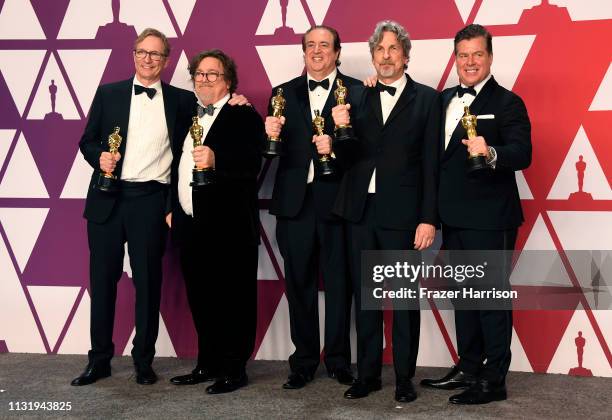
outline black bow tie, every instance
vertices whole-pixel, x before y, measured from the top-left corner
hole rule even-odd
[[[135,91],[135,95],[139,95],[144,92],[146,92],[146,93],[149,98],[149,99],[153,99],[157,91],[155,88],[149,88],[139,85],[134,84],[134,87]]]
[[[460,99],[463,95],[468,94],[475,96],[477,94],[474,88],[475,87],[469,87],[465,88],[460,85],[459,84],[457,91],[458,96]]]
[[[396,92],[397,88],[391,86],[385,85],[377,81],[376,88],[380,93],[386,91],[390,94],[388,95],[394,96]]]
[[[315,90],[317,86],[321,86],[323,89],[328,90],[329,88],[329,78],[328,80],[327,78],[320,81],[316,81],[312,79],[309,79],[308,83],[310,91],[314,91]]]
[[[198,117],[202,117],[206,114],[210,115],[211,117],[214,113],[215,108],[216,109],[212,104],[210,104],[205,107],[198,105]]]

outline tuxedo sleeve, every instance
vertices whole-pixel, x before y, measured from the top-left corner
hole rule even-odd
[[[503,107],[500,118],[499,133],[502,140],[500,145],[494,145],[497,155],[496,170],[501,169],[508,169],[514,171],[525,169],[530,165],[532,156],[531,133],[531,126],[526,107],[521,98],[510,92],[509,102]]]
[[[98,87],[92,103],[88,120],[83,134],[79,143],[79,147],[85,159],[94,169],[99,171],[100,169],[99,159],[101,154],[105,150],[102,145],[101,132],[101,122],[103,110],[102,101],[102,96],[103,96],[101,87]]]
[[[185,93],[181,92],[180,96],[179,107],[177,112],[175,128],[172,147],[173,151],[172,174],[173,177],[178,177],[178,165],[180,161],[184,139],[188,132],[191,122],[191,118],[197,111],[197,103],[195,95],[191,93]],[[168,191],[166,199],[166,203],[165,214],[171,213],[174,206],[173,199],[177,192],[178,179],[171,181],[171,187]]]
[[[427,223],[436,226],[438,225],[437,204],[437,195],[439,172],[439,137],[441,122],[441,106],[440,95],[436,92],[434,97],[431,101],[427,118],[427,125],[424,131],[424,136],[422,150],[422,170],[423,192],[420,217],[420,223]]]
[[[264,125],[259,146],[260,146],[260,153],[264,151],[267,144],[268,139],[268,135],[265,131],[265,125]],[[272,97],[276,95],[276,92],[275,94],[277,88],[273,88],[270,96],[268,100],[267,111],[267,115],[263,117],[265,121],[266,116],[271,116],[273,111],[271,101],[272,101]],[[281,139],[282,137],[282,130],[281,132]]]

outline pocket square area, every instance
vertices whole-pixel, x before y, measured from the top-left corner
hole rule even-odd
[[[477,116],[477,119],[494,119],[495,117],[495,115],[493,114],[482,114]]]

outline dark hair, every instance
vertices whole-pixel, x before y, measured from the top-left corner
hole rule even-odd
[[[223,67],[224,78],[229,84],[229,92],[234,93],[238,85],[237,67],[233,59],[221,50],[216,49],[201,52],[192,58],[189,66],[189,70],[192,80],[199,65],[202,60],[208,57],[213,57],[220,61]]]
[[[152,28],[146,28],[140,33],[134,42],[134,49],[136,49],[137,45],[149,36],[153,36],[159,38],[162,42],[164,46],[165,51],[163,53],[167,58],[170,54],[171,49],[170,44],[166,36],[160,31],[156,29]]]
[[[333,38],[333,47],[334,51],[340,53],[341,47],[341,42],[339,34],[336,29],[326,25],[316,25],[311,27],[303,34],[302,39],[302,49],[304,53],[306,49],[306,36],[314,30],[318,29],[322,29],[327,31],[331,33]],[[339,53],[335,63],[336,67],[340,66],[341,63],[339,59],[340,55]]]
[[[457,55],[457,47],[458,43],[464,40],[468,40],[479,37],[484,37],[486,42],[486,49],[489,54],[493,54],[492,41],[492,35],[486,28],[481,25],[477,24],[470,24],[465,27],[456,33],[454,40],[454,54]]]

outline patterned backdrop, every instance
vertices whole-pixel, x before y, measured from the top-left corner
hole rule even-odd
[[[91,170],[77,148],[97,85],[131,77],[133,69],[131,50],[136,33],[151,25],[168,34],[173,48],[164,80],[189,89],[187,58],[203,49],[222,48],[237,60],[240,79],[239,88],[263,115],[271,87],[303,72],[300,37],[310,25],[323,23],[338,28],[343,42],[341,70],[360,79],[373,73],[366,42],[377,21],[391,17],[406,26],[414,42],[408,71],[414,79],[439,89],[458,83],[453,66],[452,39],[457,29],[471,22],[487,25],[494,36],[494,75],[502,85],[517,92],[525,100],[533,123],[533,165],[516,175],[527,219],[519,232],[518,249],[571,250],[612,250],[612,140],[609,133],[612,122],[612,1],[606,0],[430,0],[426,1],[314,0],[0,0],[0,352],[27,352],[57,354],[84,354],[89,348],[88,256],[85,221],[81,216]],[[583,366],[596,376],[612,376],[612,311],[591,310],[587,298],[577,296],[574,311],[516,311],[512,349],[512,370],[568,374],[578,364],[575,339],[581,331],[585,341]],[[282,262],[275,239],[275,220],[267,213],[276,163],[265,163],[259,182],[262,228],[259,271],[259,312],[255,359],[285,359],[293,350],[289,337],[287,303],[284,293]],[[174,249],[167,250],[157,355],[194,357],[196,340]],[[433,309],[424,311],[418,365],[450,366],[456,358],[453,312]],[[114,339],[118,354],[129,354],[134,325],[131,273],[128,262],[119,288]],[[582,281],[566,258],[557,279],[570,286]],[[585,165],[583,193],[578,194],[577,163],[581,157]],[[288,3],[284,24],[280,3]],[[388,345],[385,352],[386,363],[392,359]],[[610,279],[602,278],[599,285],[610,285]],[[232,281],[231,266],[227,269],[227,281]]]

